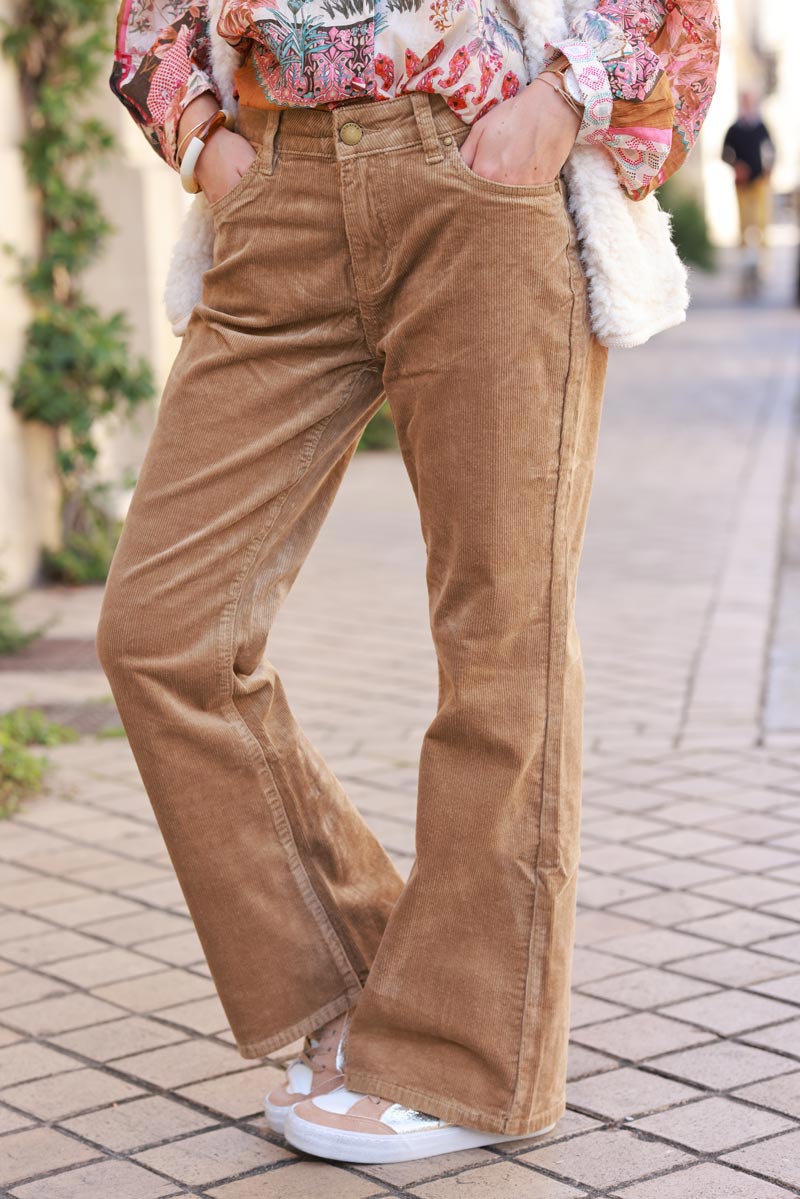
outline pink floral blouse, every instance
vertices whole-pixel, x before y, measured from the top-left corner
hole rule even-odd
[[[219,34],[245,53],[245,65],[267,103],[334,106],[356,95],[380,101],[414,90],[440,93],[465,122],[471,123],[530,83],[519,28],[509,0],[269,0],[224,0],[218,27]],[[566,64],[569,89],[586,105],[577,140],[602,145],[609,151],[623,187],[635,200],[644,197],[678,168],[696,140],[712,98],[719,54],[719,22],[716,0],[603,0],[576,18],[565,41],[547,47],[548,63]],[[184,108],[206,90],[220,98],[211,73],[207,7],[204,0],[121,0],[110,87],[129,110],[155,149],[173,168],[177,168],[177,127]]]

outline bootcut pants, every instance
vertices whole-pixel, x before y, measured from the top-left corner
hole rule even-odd
[[[586,285],[562,178],[529,187],[491,181],[467,168],[458,148],[470,129],[439,96],[417,93],[333,109],[239,110],[238,129],[259,151],[239,183],[213,205],[214,258],[170,374],[109,577],[96,641],[101,661],[242,1056],[260,1058],[356,1006],[346,1048],[346,1084],[461,1124],[515,1135],[531,1131],[563,1115],[579,837],[583,670],[574,617],[575,586],[593,475],[607,354],[590,329]],[[406,885],[295,718],[265,649],[271,624],[319,531],[364,428],[386,393],[419,510],[439,686],[437,712],[424,737],[419,767],[417,855]]]

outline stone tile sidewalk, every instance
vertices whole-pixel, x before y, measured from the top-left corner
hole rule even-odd
[[[794,472],[799,316],[770,299],[746,311],[725,299],[725,279],[698,282],[691,322],[642,349],[613,356],[593,507],[582,569],[580,615],[587,669],[586,778],[568,1114],[546,1139],[387,1168],[338,1167],[299,1158],[268,1132],[259,1113],[263,1092],[279,1076],[280,1060],[246,1064],[235,1049],[125,739],[94,736],[117,720],[92,648],[99,590],[33,592],[19,608],[26,621],[57,617],[48,637],[25,654],[0,663],[2,707],[34,703],[86,730],[80,742],[54,750],[46,792],[0,829],[0,1194],[18,1199],[368,1199],[382,1195],[446,1199],[464,1194],[502,1199],[785,1199],[800,1192],[800,711],[797,606],[800,494]],[[436,679],[423,582],[424,559],[413,500],[399,457],[359,456],[275,630],[272,651],[301,718],[404,872],[411,866],[417,753],[435,703]]]

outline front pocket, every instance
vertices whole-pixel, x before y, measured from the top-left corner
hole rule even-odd
[[[209,204],[209,210],[212,216],[226,206],[228,202],[240,194],[254,178],[261,174],[261,170],[263,146],[259,145],[256,147],[256,154],[246,171],[241,175],[239,179],[231,188],[215,201]]]
[[[460,143],[454,139],[452,144],[450,157],[457,171],[484,190],[513,195],[535,197],[544,197],[550,195],[561,195],[560,175],[555,180],[533,185],[520,185],[510,184],[485,177],[474,171],[466,162],[460,152]]]

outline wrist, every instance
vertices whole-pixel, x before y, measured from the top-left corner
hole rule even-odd
[[[201,154],[210,140],[218,130],[224,127],[230,128],[232,124],[232,116],[225,109],[217,109],[201,126],[197,133],[190,129],[186,136],[188,141],[180,160],[180,175],[183,189],[191,193],[196,193],[201,190],[200,184],[195,177],[195,169]]]
[[[531,84],[538,82],[552,92],[556,93],[563,105],[571,110],[575,121],[576,135],[583,121],[584,109],[582,102],[577,101],[567,88],[564,79],[564,71],[547,70],[542,72],[532,80]]]

